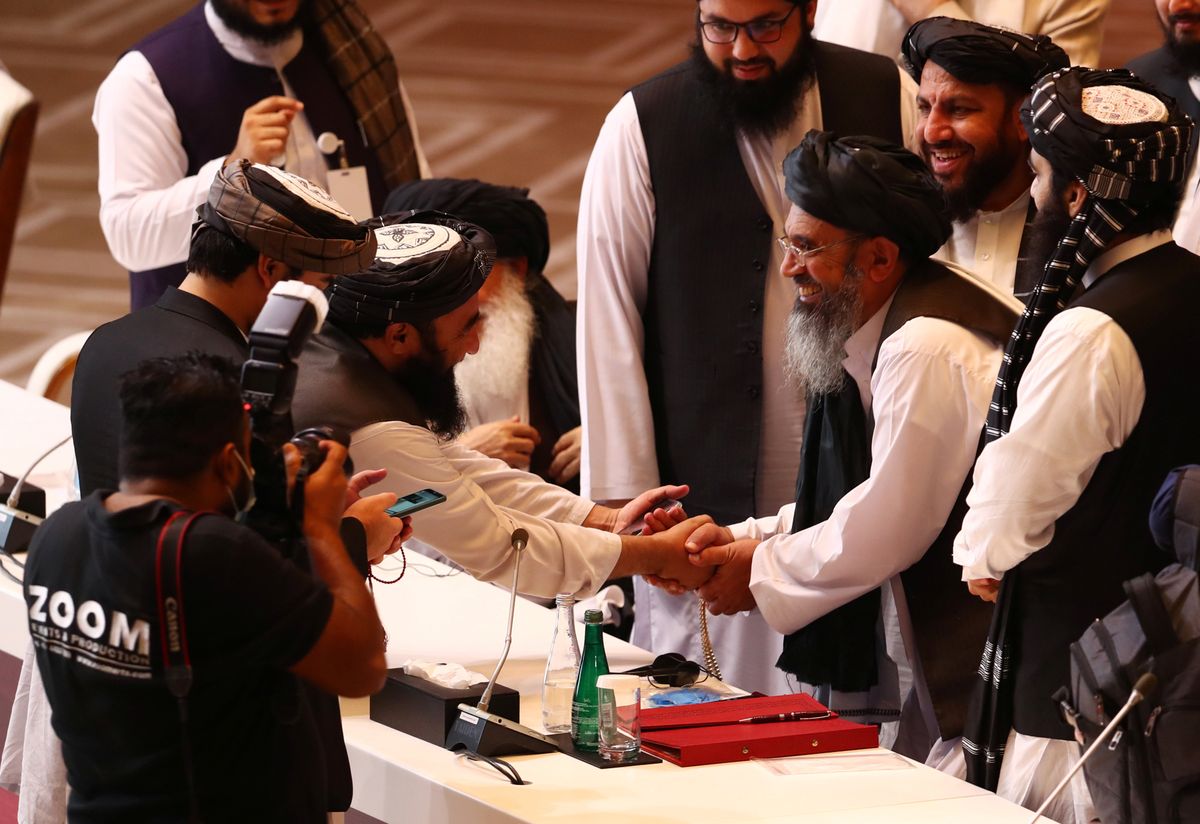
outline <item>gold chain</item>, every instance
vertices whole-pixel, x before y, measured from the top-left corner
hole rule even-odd
[[[717,662],[709,634],[706,605],[703,599],[697,596],[702,649],[703,656],[705,661],[705,667],[710,675],[718,680],[723,680],[720,668]]]

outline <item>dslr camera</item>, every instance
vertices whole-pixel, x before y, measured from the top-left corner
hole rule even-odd
[[[330,427],[320,426],[294,433],[291,411],[298,369],[297,360],[306,342],[320,327],[327,312],[327,303],[320,290],[299,281],[282,281],[273,288],[249,335],[250,355],[242,367],[241,390],[249,411],[252,433],[251,460],[254,470],[257,503],[248,515],[248,524],[266,538],[282,547],[298,534],[303,517],[304,480],[322,465],[325,455],[318,445],[321,440],[338,439]],[[282,447],[289,442],[296,446],[302,458],[289,503]],[[345,468],[348,475],[354,470],[348,457]]]

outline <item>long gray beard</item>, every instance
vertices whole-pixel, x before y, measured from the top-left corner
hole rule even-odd
[[[788,319],[783,367],[788,384],[803,389],[812,394],[830,394],[842,388],[844,375],[845,343],[857,328],[862,309],[862,297],[860,285],[862,273],[853,267],[848,267],[845,277],[838,292],[822,301],[816,308],[810,308],[797,298]]]
[[[487,422],[495,417],[487,417],[479,410],[504,410],[501,414],[506,417],[517,413],[527,389],[531,346],[534,333],[534,311],[522,280],[505,272],[497,272],[503,279],[494,295],[481,309],[484,322],[479,351],[456,366],[455,377],[472,426]]]

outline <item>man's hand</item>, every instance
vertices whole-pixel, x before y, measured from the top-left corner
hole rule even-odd
[[[689,545],[689,558],[693,564],[717,564],[712,576],[699,590],[699,595],[705,601],[710,612],[717,615],[731,614],[755,608],[755,602],[749,588],[752,559],[759,542],[753,539],[744,539],[736,542],[708,546],[696,552],[692,552]]]
[[[610,531],[620,533],[643,518],[646,514],[668,499],[680,500],[686,496],[691,489],[686,485],[664,485],[644,492],[626,504],[620,510],[615,512],[615,519],[611,525]]]
[[[304,487],[305,500],[304,513],[304,530],[306,534],[328,529],[336,536],[345,505],[347,481],[343,468],[347,449],[336,441],[322,440],[319,445],[325,454],[324,460],[318,469],[307,477]]]
[[[996,601],[1000,584],[1000,580],[989,578],[984,578],[980,579],[972,579],[967,582],[969,592],[985,601],[993,603]]]
[[[515,415],[512,419],[482,424],[467,431],[459,437],[459,443],[493,458],[501,460],[513,468],[528,469],[532,452],[541,439],[536,429],[521,422]]]
[[[285,152],[291,122],[299,111],[303,110],[303,104],[296,100],[285,96],[270,96],[259,101],[245,110],[241,123],[236,144],[228,157],[229,161],[244,158],[256,163],[268,164]]]
[[[910,25],[931,16],[934,10],[941,4],[942,0],[890,0],[894,7],[898,9]]]
[[[558,484],[564,484],[579,476],[581,465],[582,426],[577,426],[562,435],[554,445],[552,451],[552,459],[548,469],[549,476]]]
[[[386,555],[396,552],[405,539],[412,536],[411,517],[397,518],[387,514],[386,510],[397,502],[396,494],[386,492],[361,498],[345,509],[345,516],[354,518],[360,522],[365,530],[367,558],[371,564],[379,563]]]
[[[645,540],[662,542],[662,564],[658,569],[649,571],[654,578],[673,583],[672,591],[689,590],[695,589],[708,580],[713,573],[712,567],[693,562],[685,547],[685,543],[696,530],[704,525],[712,525],[711,517],[704,515],[682,521],[666,531],[645,538]]]
[[[711,518],[705,515],[689,519],[664,532],[647,536],[621,535],[621,555],[608,577],[617,578],[633,575],[641,575],[668,582],[681,591],[695,589],[709,577],[712,569],[689,562],[683,543],[702,524],[711,523]]]
[[[347,509],[360,499],[362,492],[367,488],[385,479],[388,471],[384,468],[361,470],[348,479],[345,504]]]

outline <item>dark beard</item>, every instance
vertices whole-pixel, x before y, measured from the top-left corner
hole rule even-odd
[[[1057,250],[1072,221],[1063,201],[1064,187],[1058,191],[1052,193],[1051,204],[1044,210],[1039,208],[1027,230],[1028,236],[1024,244],[1027,258],[1037,264],[1039,272],[1044,272],[1045,265]]]
[[[237,7],[229,0],[211,0],[213,9],[229,29],[242,36],[265,45],[273,45],[281,42],[302,26],[306,19],[307,3],[302,0],[298,5],[296,14],[291,20],[284,23],[266,25],[258,23],[248,13]]]
[[[1182,68],[1180,75],[1189,76],[1200,72],[1200,42],[1181,42],[1176,39],[1173,28],[1174,22],[1181,17],[1193,18],[1195,15],[1169,15],[1167,23],[1160,22],[1164,30],[1167,49]]]
[[[788,128],[795,119],[803,95],[815,77],[815,64],[810,30],[802,23],[801,35],[793,52],[786,62],[763,80],[745,81],[734,78],[728,65],[718,68],[708,57],[699,41],[700,33],[690,47],[690,60],[701,82],[715,96],[718,107],[729,117],[736,129],[752,134],[773,137]]]
[[[943,187],[950,212],[951,220],[955,222],[965,222],[979,212],[990,193],[1011,175],[1017,163],[1017,158],[1008,139],[1003,137],[1004,142],[989,156],[980,160],[970,168],[964,178],[962,185],[953,190]],[[936,144],[928,147],[929,152],[937,148]],[[1024,153],[1024,145],[1015,150]]]
[[[451,440],[463,432],[467,423],[467,416],[460,399],[457,386],[452,369],[446,368],[439,353],[430,350],[423,345],[427,336],[422,335],[423,351],[419,357],[412,358],[397,371],[396,378],[412,395],[425,418],[429,429],[442,440]]]

